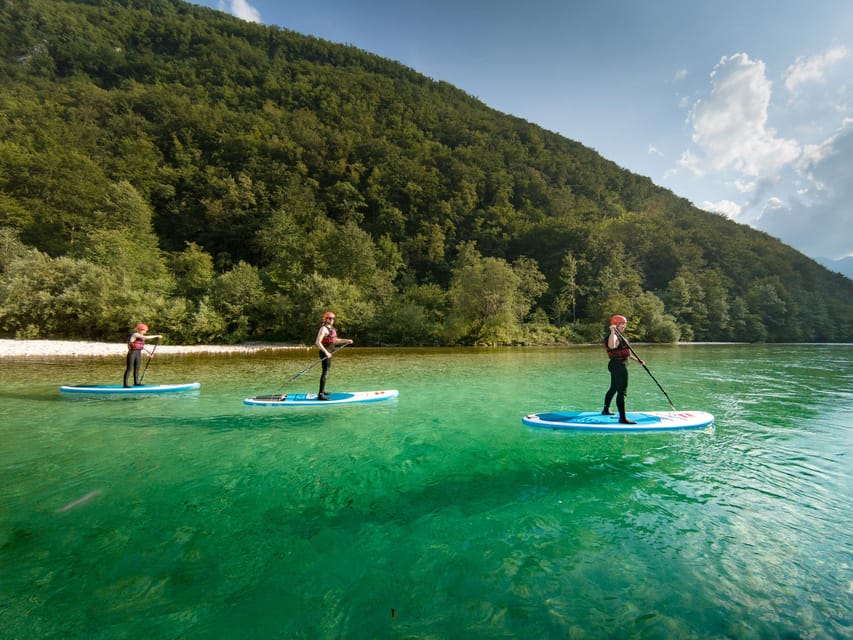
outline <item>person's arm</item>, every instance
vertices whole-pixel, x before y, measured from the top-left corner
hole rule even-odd
[[[619,339],[615,325],[610,325],[610,334],[607,339],[607,344],[608,348],[613,349],[617,349]]]
[[[328,329],[323,325],[319,330],[317,336],[315,340],[315,345],[321,352],[325,354],[325,357],[331,357],[332,354],[326,349],[322,342],[322,340],[328,332]]]
[[[340,339],[336,339],[335,344],[338,345],[340,344],[347,345],[353,344],[353,340],[349,339],[345,339],[339,338]]]

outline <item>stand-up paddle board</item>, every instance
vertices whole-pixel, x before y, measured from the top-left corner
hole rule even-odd
[[[714,416],[707,412],[695,411],[627,412],[626,417],[637,424],[621,424],[617,415],[603,415],[599,412],[578,412],[553,412],[527,415],[521,420],[525,425],[547,429],[595,432],[645,432],[702,429],[713,424]]]
[[[65,385],[60,387],[60,391],[64,393],[85,394],[139,395],[140,394],[150,394],[179,392],[200,389],[200,382],[191,382],[193,383],[175,384],[143,385],[128,387],[124,387],[121,385]]]
[[[281,395],[269,395],[243,399],[246,405],[286,407],[323,406],[357,403],[364,403],[381,401],[393,398],[398,396],[398,390],[382,390],[378,391],[346,392],[327,393],[328,400],[319,400],[315,393],[292,393]]]

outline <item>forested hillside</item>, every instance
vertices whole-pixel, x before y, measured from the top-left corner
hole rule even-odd
[[[364,344],[482,344],[597,340],[606,318],[615,311],[630,316],[632,336],[644,340],[849,341],[853,338],[853,283],[767,235],[697,208],[647,179],[626,171],[582,145],[495,110],[455,88],[373,54],[277,28],[258,25],[175,0],[0,0],[0,336],[123,339],[131,326],[141,320],[176,343],[312,339],[323,309],[337,310],[342,333]]]

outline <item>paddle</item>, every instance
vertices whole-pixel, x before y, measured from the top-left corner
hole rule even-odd
[[[329,356],[317,360],[315,363],[295,374],[285,381],[279,389],[279,391],[285,386],[302,375],[306,373],[331,356]],[[277,396],[281,396],[278,392],[270,396],[260,396],[257,398],[266,399],[271,399]],[[351,343],[345,343],[340,347],[335,349],[334,353],[341,350]]]
[[[151,361],[153,357],[159,342],[154,344],[154,346],[149,354],[149,357],[146,363],[146,365],[141,376],[140,375],[139,384],[141,385],[143,381],[145,373],[146,373]]]
[[[677,411],[669,396],[642,360],[637,354],[626,338],[616,329],[616,333],[626,344],[631,352],[640,362],[643,367],[655,383],[665,396],[669,404],[673,411]]]

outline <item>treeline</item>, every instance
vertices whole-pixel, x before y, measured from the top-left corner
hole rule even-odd
[[[605,318],[615,311],[629,316],[634,337],[647,340],[850,341],[853,337],[853,282],[824,268],[769,236],[705,212],[574,142],[489,108],[456,88],[364,51],[249,22],[174,0],[0,0],[0,334],[5,336],[116,339],[141,319],[180,343],[312,339],[322,310],[335,308],[347,335],[369,344],[502,344],[598,340]]]

